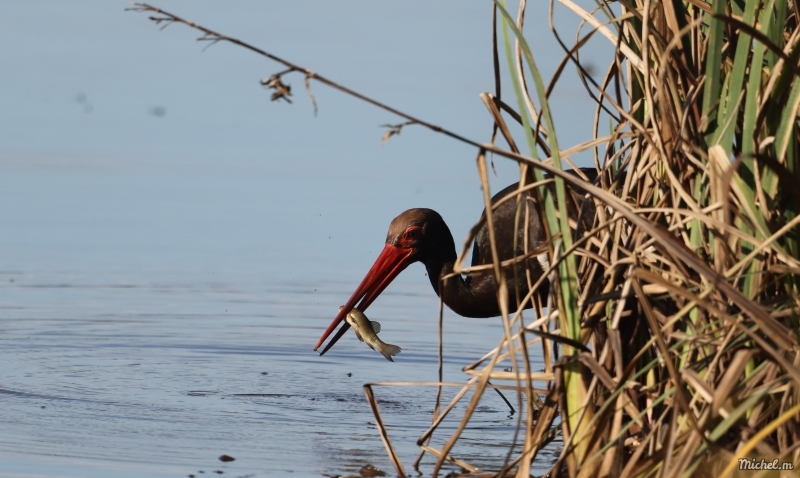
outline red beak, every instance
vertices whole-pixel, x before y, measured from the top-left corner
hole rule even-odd
[[[314,349],[317,350],[354,307],[363,312],[391,282],[395,277],[411,263],[410,257],[414,249],[397,247],[387,243],[384,248],[363,280],[354,293],[342,308],[319,340]],[[348,329],[350,325],[346,322],[320,354],[321,355],[331,348]],[[356,303],[360,301],[356,307]]]

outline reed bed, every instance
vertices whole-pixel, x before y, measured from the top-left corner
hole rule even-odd
[[[540,280],[524,270],[532,293],[517,299],[517,310],[507,310],[507,288],[499,288],[503,328],[496,347],[464,369],[468,383],[376,383],[363,386],[382,438],[399,476],[407,474],[387,435],[373,389],[380,386],[459,386],[451,402],[437,404],[432,425],[418,440],[422,452],[435,456],[434,477],[446,461],[473,473],[486,473],[458,458],[458,442],[482,396],[493,388],[516,392],[519,426],[509,443],[523,443],[521,452],[509,455],[505,467],[488,475],[527,477],[540,451],[554,440],[563,440],[561,455],[550,468],[550,476],[750,476],[747,458],[777,464],[783,477],[800,470],[800,363],[798,328],[800,324],[800,130],[797,119],[800,102],[800,43],[798,2],[783,0],[713,1],[597,0],[591,12],[567,0],[548,6],[577,15],[582,23],[573,45],[562,44],[566,55],[550,82],[544,82],[522,30],[527,7],[543,15],[544,4],[527,5],[523,0],[514,13],[497,1],[494,15],[496,92],[480,95],[495,123],[491,143],[468,139],[365,97],[298,65],[145,4],[135,8],[153,12],[156,23],[184,23],[203,32],[202,40],[232,42],[272,58],[288,68],[264,81],[278,99],[288,94],[283,75],[300,73],[310,94],[310,81],[321,82],[395,113],[406,121],[393,128],[419,125],[475,146],[486,207],[491,206],[486,154],[515,160],[520,166],[520,192],[531,189],[539,194],[536,203],[515,198],[520,221],[536,207],[545,219],[549,240],[541,247],[528,247],[515,264],[539,256],[549,266]],[[567,149],[560,146],[547,99],[559,79],[575,70],[595,103],[593,138]],[[614,60],[596,77],[581,62],[580,51],[591,37],[607,39]],[[440,423],[462,399],[467,404],[456,428],[437,449],[430,442]],[[564,172],[577,154],[592,155],[597,172],[596,180]],[[473,236],[466,239],[457,273],[493,273],[503,285],[505,265],[496,260],[488,270],[469,269],[465,261]],[[510,100],[500,97],[499,79],[504,70],[515,88]],[[580,229],[567,213],[571,204],[594,223]],[[534,369],[533,356],[544,357],[544,370]],[[507,122],[523,125],[515,139]],[[499,367],[508,359],[511,372]],[[534,313],[522,312],[530,304]]]

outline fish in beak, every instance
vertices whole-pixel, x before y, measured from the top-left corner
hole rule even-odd
[[[344,319],[351,310],[355,308],[362,312],[375,300],[400,272],[413,262],[412,257],[414,249],[410,247],[400,247],[387,243],[373,265],[347,303],[341,307],[339,312],[317,343],[314,349],[316,351],[325,341],[339,324],[344,323],[340,329],[322,351],[320,356],[326,352],[343,336],[350,326]]]

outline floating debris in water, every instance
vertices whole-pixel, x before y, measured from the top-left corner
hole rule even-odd
[[[225,462],[230,462],[235,460],[235,458],[226,454],[224,454],[219,457],[219,459],[220,461]]]
[[[383,471],[370,464],[366,464],[360,469],[360,473],[362,477],[370,477],[387,476],[387,474]]]

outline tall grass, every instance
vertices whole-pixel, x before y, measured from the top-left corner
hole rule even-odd
[[[565,152],[559,148],[546,97],[563,71],[545,86],[522,32],[525,2],[514,17],[498,2],[508,66],[528,146],[528,154],[519,156],[522,183],[544,178],[529,171],[545,169],[554,174],[557,188],[562,181],[585,188],[597,210],[593,230],[583,233],[568,223],[561,188],[553,199],[543,187],[540,207],[554,240],[550,242],[550,308],[539,310],[537,322],[524,323],[520,310],[504,318],[516,337],[506,336],[496,351],[520,349],[529,357],[530,336],[539,328],[545,355],[560,347],[560,357],[552,367],[545,407],[524,428],[524,446],[515,475],[528,476],[529,464],[552,435],[560,411],[564,449],[552,472],[577,476],[626,476],[727,475],[738,468],[738,458],[757,457],[800,464],[800,359],[798,355],[800,180],[797,112],[800,96],[797,4],[780,1],[600,1],[591,13],[567,0],[559,2],[591,26],[566,53],[596,103],[594,138]],[[592,78],[580,62],[580,50],[591,35],[609,39],[616,55],[601,78]],[[559,173],[562,159],[582,149],[592,149],[600,176],[595,185]],[[551,154],[546,160],[538,135],[544,131]],[[602,122],[610,122],[609,134],[600,134]],[[488,366],[483,374],[498,381]],[[527,366],[518,379],[531,377]]]
[[[406,473],[388,438],[373,390],[376,385],[460,386],[451,402],[436,406],[432,426],[417,441],[423,452],[436,456],[435,476],[445,461],[477,473],[478,468],[457,458],[459,439],[484,393],[491,388],[516,391],[521,409],[518,431],[508,441],[523,444],[521,451],[510,448],[506,466],[494,475],[526,477],[542,449],[560,436],[564,447],[551,469],[552,476],[728,476],[737,473],[740,458],[776,459],[800,467],[800,258],[800,128],[797,121],[800,98],[800,44],[798,2],[783,0],[712,1],[692,0],[597,0],[594,11],[586,11],[569,0],[559,0],[559,9],[578,15],[584,27],[571,47],[564,44],[565,56],[552,80],[547,83],[538,70],[534,52],[522,34],[526,7],[542,16],[544,4],[520,5],[515,13],[498,1],[495,13],[495,74],[499,79],[503,62],[514,88],[513,102],[485,92],[481,97],[509,148],[464,138],[361,95],[299,66],[145,4],[137,8],[161,14],[155,22],[184,23],[203,32],[202,40],[231,42],[276,60],[289,68],[269,78],[267,85],[281,93],[282,75],[301,72],[310,95],[310,81],[318,81],[402,116],[406,120],[475,146],[486,206],[490,205],[486,152],[508,158],[520,164],[520,193],[533,188],[539,201],[518,200],[518,221],[526,220],[536,209],[545,219],[549,239],[542,244],[526,244],[526,255],[546,253],[548,268],[542,277],[526,272],[531,292],[509,311],[505,286],[498,294],[504,328],[497,346],[463,370],[470,377],[468,383],[365,384],[365,392],[377,419],[378,428],[398,474]],[[560,77],[575,71],[596,103],[593,138],[563,149],[547,100]],[[606,38],[615,56],[602,74],[594,78],[581,63],[580,51],[590,38]],[[430,445],[431,436],[460,400],[470,400],[459,424],[438,449]],[[576,154],[591,153],[599,175],[596,181],[565,173]],[[591,228],[577,228],[568,211],[577,191],[587,196],[581,211],[594,221]],[[471,273],[464,264],[473,237],[467,237],[457,273]],[[520,122],[524,138],[514,138],[507,121]],[[502,265],[494,254],[493,271],[503,285]],[[544,356],[545,370],[534,370],[532,356]],[[514,363],[511,372],[499,368],[504,359]],[[534,318],[521,313],[532,302]]]

